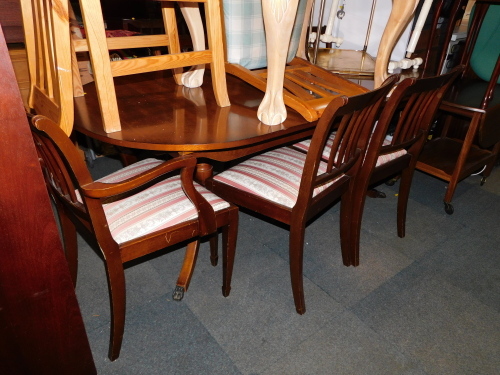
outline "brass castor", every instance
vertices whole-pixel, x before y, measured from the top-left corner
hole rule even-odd
[[[172,298],[176,301],[181,301],[183,298],[185,290],[184,287],[178,286],[176,286],[172,294]]]

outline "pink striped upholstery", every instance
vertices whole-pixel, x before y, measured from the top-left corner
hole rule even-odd
[[[378,157],[376,165],[377,167],[384,164],[396,159],[408,153],[406,149],[400,149],[388,154],[382,155]],[[324,159],[328,159],[332,145],[333,145],[333,140],[335,137],[335,133],[334,131],[327,141],[322,156]],[[309,149],[311,141],[312,140],[308,139],[295,144],[292,146],[303,151],[307,152]],[[384,139],[382,146],[386,146],[390,144],[390,139]]]
[[[326,160],[329,158],[330,152],[336,133],[334,131],[327,140],[325,147],[323,151],[322,158]],[[299,149],[304,152],[307,153],[310,147],[311,139],[307,139],[307,140],[302,141],[293,145],[293,147]]]
[[[243,162],[215,176],[214,180],[234,187],[290,208],[294,206],[297,200],[302,175],[306,157],[304,153],[287,147],[283,147],[254,157]],[[313,196],[315,196],[328,187],[333,184],[334,180],[330,182],[314,189]],[[327,163],[321,162],[318,171],[318,175],[326,172]]]
[[[380,155],[379,156],[377,160],[376,166],[379,166],[385,164],[402,156],[407,154],[407,150],[405,149],[400,149],[388,154]],[[382,147],[390,145],[391,140],[386,138],[383,142]]]
[[[194,206],[182,190],[180,176],[176,176],[164,180],[132,196],[103,205],[111,233],[117,243],[122,243],[136,238],[199,217]],[[118,182],[136,175],[164,162],[156,159],[147,159],[126,167],[96,181],[107,183]],[[215,212],[229,207],[228,203],[198,184],[194,183],[196,189],[212,206]]]
[[[128,166],[112,173],[96,181],[104,183],[117,183],[127,179],[135,176],[139,174],[155,167],[159,165],[165,161],[157,159],[152,158],[148,158],[135,163]]]

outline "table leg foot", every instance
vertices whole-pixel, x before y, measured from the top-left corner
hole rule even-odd
[[[196,168],[195,175],[195,180],[204,186],[207,179],[213,176],[213,166],[207,163],[198,163]]]

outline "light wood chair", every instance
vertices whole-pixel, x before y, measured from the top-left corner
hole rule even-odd
[[[121,130],[118,105],[113,81],[113,77],[169,69],[173,69],[177,84],[182,84],[182,67],[194,66],[209,63],[211,67],[214,92],[218,105],[223,107],[229,105],[225,76],[219,2],[215,0],[189,0],[185,3],[204,3],[206,19],[209,49],[198,51],[181,53],[174,7],[175,1],[162,0],[162,13],[165,26],[166,34],[125,37],[106,38],[104,22],[101,6],[99,0],[80,0],[80,8],[84,23],[86,39],[74,40],[75,52],[89,51],[94,79],[96,83],[104,126],[104,130],[109,133]],[[115,61],[110,61],[109,54],[110,49],[168,46],[170,54]]]
[[[207,180],[205,185],[212,191],[231,202],[279,221],[290,226],[289,255],[291,281],[296,310],[300,315],[305,312],[305,304],[302,273],[304,233],[307,222],[338,199],[342,198],[341,213],[341,242],[348,244],[348,233],[347,222],[349,204],[345,193],[353,189],[351,185],[362,161],[363,149],[366,145],[375,126],[380,107],[397,78],[392,76],[377,90],[348,98],[344,96],[335,98],[325,110],[317,125],[307,154],[289,147],[282,147],[251,158]],[[331,147],[326,161],[322,160],[323,150],[331,132],[335,127],[337,135]],[[342,245],[342,252],[347,251],[346,247]]]
[[[77,244],[77,230],[94,244],[102,254],[107,272],[111,309],[111,331],[109,357],[113,361],[119,356],[125,325],[125,284],[124,263],[165,248],[185,242],[189,242],[173,296],[174,300],[180,300],[187,289],[194,269],[201,237],[209,235],[214,236],[221,229],[223,236],[223,278],[222,295],[229,296],[238,225],[238,209],[215,195],[200,185],[193,183],[193,174],[196,164],[196,157],[182,156],[165,162],[151,158],[140,161],[98,180],[94,181],[74,145],[55,123],[43,116],[34,116],[31,128],[49,192],[52,197],[58,212],[65,251],[73,281],[76,286],[78,253]],[[211,246],[211,263],[216,266],[218,258],[216,250]]]
[[[72,60],[70,36],[68,18],[68,1],[62,0],[21,0],[21,6],[30,79],[30,92],[28,102],[28,106],[38,114],[44,115],[58,124],[68,136],[72,133],[74,117]]]

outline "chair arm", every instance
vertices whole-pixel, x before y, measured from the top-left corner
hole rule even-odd
[[[191,175],[192,177],[197,160],[195,157],[187,155],[185,156],[181,156],[169,161],[167,161],[149,170],[125,180],[115,183],[94,182],[80,186],[85,197],[97,199],[109,198],[113,196],[126,193],[142,186],[163,175],[176,170],[186,168],[191,170]]]
[[[196,157],[189,155],[184,155],[163,163],[149,170],[125,180],[115,183],[94,182],[80,186],[84,196],[93,199],[103,199],[130,192],[147,184],[157,178],[173,171],[180,169],[181,183],[184,193],[197,209],[200,229],[200,235],[205,235],[216,231],[216,226],[215,213],[212,207],[195,188],[193,182],[193,176],[197,161]]]
[[[203,236],[217,231],[217,226],[215,213],[213,208],[209,202],[197,191],[193,184],[193,172],[188,171],[188,169],[183,169],[181,172],[181,181],[183,189],[185,193],[196,208],[198,212],[199,230],[201,235]]]
[[[405,141],[400,142],[396,142],[396,144],[392,144],[386,145],[381,147],[379,154],[379,156],[390,154],[396,151],[403,149],[410,149],[413,145],[414,144],[421,140],[425,136],[425,132],[424,129],[419,129],[416,134],[412,138]]]

